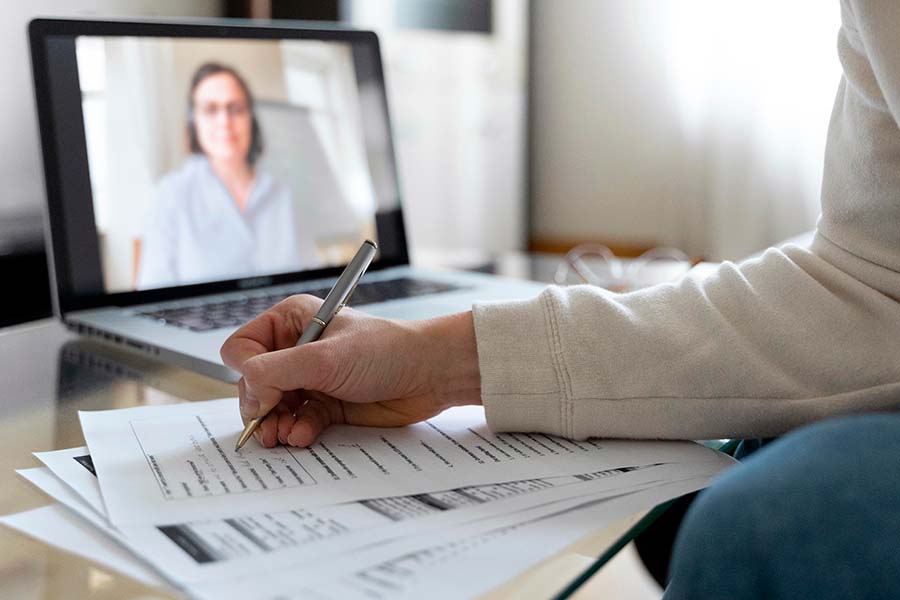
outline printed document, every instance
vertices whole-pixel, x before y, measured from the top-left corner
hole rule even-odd
[[[426,534],[409,537],[331,560],[272,571],[263,578],[246,578],[230,582],[214,581],[189,586],[190,594],[204,600],[253,598],[257,600],[341,600],[355,598],[371,600],[419,599],[439,600],[476,597],[503,583],[545,558],[557,552],[591,532],[609,525],[616,520],[664,501],[704,487],[710,480],[706,477],[663,484],[633,493],[592,502],[589,496]]]
[[[532,480],[510,490],[510,496],[486,495],[482,501],[463,501],[464,495],[471,493],[470,499],[478,497],[481,486],[450,491],[445,496],[457,496],[457,501],[441,502],[440,494],[388,498],[336,506],[160,526],[126,526],[123,530],[131,542],[174,578],[180,581],[202,581],[247,575],[284,567],[294,569],[297,564],[312,564],[329,557],[339,557],[352,551],[411,535],[443,530],[474,521],[484,520],[589,494],[596,498],[617,496],[685,477],[688,471],[683,465],[662,465],[648,468],[645,472],[609,473],[602,479],[566,483],[543,480]]]
[[[242,427],[235,398],[203,402],[80,413],[83,431],[89,448],[109,520],[113,525],[162,525],[304,509],[368,499],[418,494],[474,486],[679,461],[683,452],[703,451],[695,444],[684,442],[575,441],[539,434],[494,434],[487,429],[481,407],[454,408],[424,423],[401,428],[330,427],[310,449],[280,447],[265,449],[253,440],[237,453],[233,448]]]
[[[155,526],[127,525],[120,528],[131,546],[175,580],[181,582],[234,577],[350,551],[357,548],[424,531],[435,530],[585,494],[606,492],[611,496],[678,479],[716,473],[732,463],[730,458],[699,446],[681,457],[690,462],[630,467],[583,474],[469,487],[411,496],[388,497],[322,508],[250,514],[224,519],[212,519]],[[91,469],[92,459],[80,448],[39,454],[40,458],[63,475],[67,484],[82,493],[100,513],[99,487]]]
[[[106,521],[106,512],[93,464],[87,447],[78,447],[67,449],[44,452],[35,452],[34,456],[44,464],[53,474],[70,487],[101,517]]]
[[[428,533],[419,532],[406,538],[358,552],[348,552],[332,559],[306,560],[254,572],[255,577],[234,578],[220,575],[180,586],[194,596],[225,598],[313,597],[334,598],[354,598],[405,597],[427,584],[430,595],[442,589],[451,590],[450,597],[474,595],[485,591],[591,531],[601,527],[615,519],[680,494],[706,485],[710,476],[728,465],[728,460],[694,466],[691,471],[696,475],[705,470],[707,475],[676,481],[669,480],[620,494],[595,493],[477,521]],[[9,523],[27,534],[58,545],[154,585],[162,583],[151,573],[146,573],[146,567],[97,538],[93,531],[82,544],[71,538],[78,525],[54,519],[55,533],[20,515],[12,515],[11,520],[24,519],[24,523]],[[576,527],[555,527],[551,530],[537,529],[541,542],[523,546],[521,529],[540,519],[548,519],[584,507],[595,507],[590,515],[581,515]],[[19,472],[56,499],[69,505],[80,502],[74,493],[45,469],[30,469]],[[437,584],[447,573],[431,572],[433,568],[467,569],[467,574],[478,573],[478,578],[466,577],[464,581],[445,581]],[[127,540],[125,545],[143,559],[153,561],[159,571],[158,557]],[[91,517],[90,522],[112,539],[122,541],[121,535]],[[503,556],[503,561],[485,562],[484,545]],[[243,590],[242,581],[266,581],[266,586]],[[81,508],[79,514],[89,517]]]
[[[507,515],[433,534],[421,535],[311,565],[300,565],[266,572],[264,578],[246,577],[239,580],[215,578],[181,588],[193,597],[250,600],[265,598],[364,598],[368,599],[418,597],[450,598],[473,597],[499,584],[593,530],[603,527],[613,520],[705,485],[708,477],[659,484],[633,493],[595,501],[590,496],[558,505],[550,511],[543,507],[515,515]],[[0,518],[0,522],[35,538],[101,564],[153,586],[165,587],[165,581],[160,579],[136,557],[112,541],[117,536],[113,530],[92,520],[84,521],[58,504]],[[63,484],[43,469],[30,469],[19,472],[55,498],[67,503],[78,502]]]

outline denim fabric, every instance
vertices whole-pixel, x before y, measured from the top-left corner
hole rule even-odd
[[[743,599],[813,598],[817,599],[900,598],[900,414],[878,414],[830,420],[801,429],[768,444],[725,474],[698,497],[687,514],[676,541],[666,600],[714,598]]]

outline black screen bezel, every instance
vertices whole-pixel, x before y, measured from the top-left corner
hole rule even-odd
[[[72,311],[109,306],[128,306],[338,276],[343,266],[137,291],[107,293],[100,281],[100,292],[86,293],[78,291],[73,287],[71,245],[69,225],[76,200],[67,196],[88,196],[87,205],[94,211],[80,95],[76,98],[60,98],[53,94],[47,46],[51,37],[115,36],[337,41],[367,45],[373,58],[374,74],[380,84],[380,93],[385,113],[392,173],[397,188],[396,209],[377,211],[376,221],[379,243],[379,256],[369,269],[376,270],[410,264],[402,210],[402,203],[378,36],[373,32],[295,22],[284,24],[267,24],[235,19],[209,19],[141,21],[50,19],[31,20],[28,28],[31,51],[36,107],[39,120],[46,193],[48,248],[53,285],[55,308],[60,317]],[[76,123],[58,123],[57,118],[61,108],[71,117],[78,116]]]

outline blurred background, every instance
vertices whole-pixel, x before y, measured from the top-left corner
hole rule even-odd
[[[837,0],[333,0],[298,2],[289,0],[36,0],[28,3],[7,3],[0,27],[6,45],[0,75],[6,84],[0,90],[0,165],[0,278],[17,286],[4,295],[0,326],[44,316],[50,312],[41,218],[44,195],[25,26],[34,16],[194,16],[324,20],[377,30],[381,38],[412,260],[437,252],[450,259],[524,251],[562,252],[582,242],[600,242],[622,255],[635,255],[658,245],[676,246],[696,258],[733,261],[815,227],[825,135],[840,72],[835,49],[840,12]]]

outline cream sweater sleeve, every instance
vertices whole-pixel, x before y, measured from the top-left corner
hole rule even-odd
[[[497,431],[528,430],[573,437],[702,438],[770,436],[833,414],[900,408],[900,118],[900,3],[895,0],[844,0],[838,49],[844,70],[829,131],[822,196],[822,214],[814,242],[809,250],[787,245],[740,264],[724,263],[715,274],[703,280],[691,278],[620,296],[587,286],[548,289],[535,299],[516,303],[475,305],[474,312],[484,402],[490,426]]]

